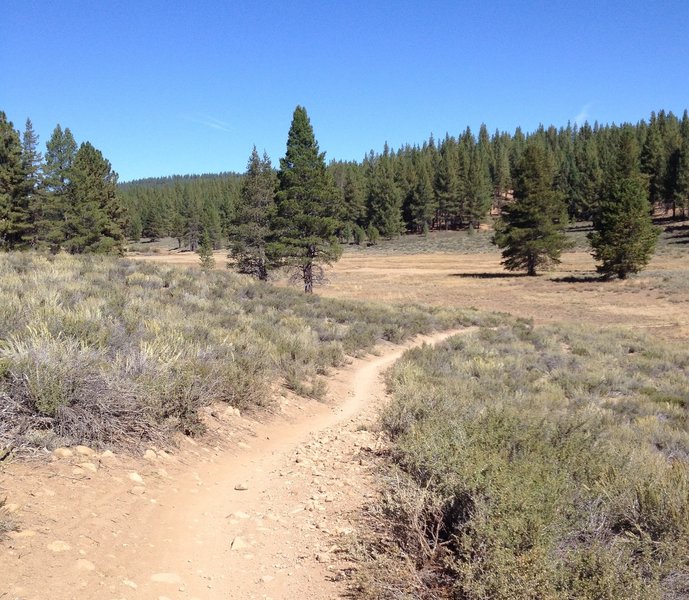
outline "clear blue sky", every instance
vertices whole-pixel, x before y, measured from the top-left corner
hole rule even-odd
[[[467,1],[298,1],[60,0],[4,0],[0,22],[0,107],[20,130],[29,116],[44,145],[57,123],[70,128],[78,142],[90,140],[111,161],[122,181],[146,176],[244,170],[253,144],[269,153],[275,165],[283,154],[292,112],[297,103],[306,107],[326,159],[361,159],[369,149],[380,150],[386,140],[393,147],[460,132],[485,122],[491,132],[496,128],[512,131],[519,125],[529,132],[542,123],[560,126],[583,117],[603,123],[638,120],[661,108],[680,114],[689,104],[689,0],[600,0],[499,2]]]

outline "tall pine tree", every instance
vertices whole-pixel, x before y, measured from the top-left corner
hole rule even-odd
[[[262,159],[254,147],[248,162],[247,169],[241,188],[240,203],[237,208],[236,225],[230,229],[230,255],[235,261],[236,269],[241,273],[249,274],[263,281],[268,279],[269,265],[266,250],[271,234],[270,226],[275,210],[275,198],[276,178],[269,158],[265,151]]]
[[[618,140],[616,158],[608,175],[604,194],[593,220],[594,231],[589,236],[593,251],[594,258],[601,263],[596,269],[607,277],[616,276],[623,280],[628,274],[638,272],[649,262],[660,231],[653,225],[651,217],[651,207],[644,177],[640,174],[638,145],[633,130],[626,126],[621,132]]]
[[[268,255],[293,269],[303,282],[305,293],[312,293],[314,284],[323,280],[323,265],[329,265],[341,256],[341,248],[336,237],[340,223],[336,216],[338,212],[337,201],[339,194],[325,166],[325,154],[320,152],[307,112],[302,106],[296,106],[288,135],[286,155],[280,162],[280,170],[278,174],[279,188],[276,198],[277,216],[274,221],[274,238],[267,248]]]
[[[496,225],[494,241],[502,250],[503,264],[509,270],[517,270],[526,268],[528,275],[536,275],[537,268],[559,262],[560,254],[568,245],[565,236],[567,221],[566,205],[561,194],[553,190],[554,169],[543,145],[530,140],[519,163],[515,185],[515,201],[503,209],[503,215]]]
[[[28,214],[23,188],[26,176],[22,162],[22,148],[19,134],[14,128],[12,122],[8,121],[5,113],[0,111],[0,249],[13,249],[21,245],[23,238],[28,226]]]
[[[70,177],[68,185],[64,210],[65,226],[65,235],[64,248],[74,254],[122,252],[124,239],[123,228],[125,215],[116,193],[117,174],[112,171],[110,163],[103,157],[101,152],[87,142],[82,144],[76,154],[69,173]]]

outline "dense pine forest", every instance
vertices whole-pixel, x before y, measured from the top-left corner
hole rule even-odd
[[[475,229],[492,214],[509,213],[514,199],[527,201],[530,183],[524,181],[525,163],[537,159],[541,202],[544,190],[553,222],[593,220],[595,226],[616,220],[614,207],[629,206],[620,212],[666,209],[674,216],[683,216],[689,208],[689,118],[686,109],[681,118],[662,110],[635,124],[542,126],[532,133],[494,131],[482,125],[477,134],[470,130],[394,150],[385,145],[381,153],[371,152],[360,162],[331,160],[317,186],[327,198],[328,216],[335,225],[332,232],[341,243],[372,241],[405,233],[422,233],[436,229]],[[78,147],[70,130],[56,126],[43,155],[29,119],[22,135],[0,112],[0,245],[5,249],[41,248],[73,252],[123,252],[125,239],[174,237],[180,248],[197,249],[205,235],[216,250],[233,241],[251,194],[242,190],[244,175],[232,173],[154,178],[119,184],[110,163],[87,141]],[[306,124],[315,155],[308,169],[319,169],[324,162],[307,117]],[[286,194],[283,159],[277,177],[268,175],[275,195]],[[606,251],[595,247],[611,237],[600,234],[592,243],[602,261]],[[508,230],[500,245],[508,250],[516,229]],[[545,209],[534,205],[526,210],[534,217]],[[516,263],[527,266],[532,258]]]

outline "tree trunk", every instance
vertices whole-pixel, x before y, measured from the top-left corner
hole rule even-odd
[[[531,253],[529,253],[527,257],[527,275],[530,276],[535,276],[536,274],[536,257]]]
[[[303,267],[303,271],[304,289],[305,293],[313,293],[313,277],[312,262],[310,261]]]

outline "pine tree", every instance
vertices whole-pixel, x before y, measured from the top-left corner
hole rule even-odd
[[[628,274],[640,271],[650,260],[660,231],[653,225],[651,217],[651,207],[644,177],[640,174],[638,145],[633,130],[626,126],[620,133],[616,158],[607,175],[605,194],[593,219],[594,232],[589,235],[594,258],[601,263],[596,269],[607,277],[616,276],[623,280]]]
[[[235,260],[236,269],[241,273],[249,274],[261,280],[268,280],[269,263],[267,259],[266,250],[271,234],[270,226],[275,210],[275,196],[276,178],[268,155],[264,152],[261,160],[255,146],[249,159],[241,190],[241,200],[237,210],[236,225],[230,231],[229,256]]]
[[[469,225],[470,231],[477,226],[484,218],[490,207],[491,201],[491,185],[486,167],[484,163],[485,159],[479,146],[475,146],[470,157],[465,213]]]
[[[201,237],[201,241],[197,251],[200,259],[200,263],[202,271],[207,272],[211,270],[215,267],[215,261],[213,253],[213,247],[211,237],[207,231],[204,231]]]
[[[402,229],[401,197],[395,182],[395,175],[391,158],[386,144],[384,153],[378,159],[373,166],[373,170],[369,182],[368,201],[369,223],[374,226],[383,237],[391,238],[399,235]]]
[[[26,178],[22,163],[22,149],[19,134],[14,128],[12,122],[8,121],[5,113],[0,111],[0,249],[13,249],[21,244],[28,225],[23,186]]]
[[[530,140],[520,161],[515,184],[515,201],[504,208],[502,218],[498,221],[493,241],[502,249],[503,265],[509,270],[518,270],[526,267],[527,275],[536,275],[537,268],[559,262],[560,253],[568,246],[565,234],[567,219],[566,206],[561,194],[553,190],[553,167],[543,146]]]
[[[338,210],[336,204],[338,193],[325,165],[325,154],[320,152],[308,115],[303,107],[296,106],[288,135],[286,156],[280,160],[279,189],[276,198],[277,216],[274,220],[274,236],[267,249],[268,255],[294,270],[303,282],[305,293],[312,293],[314,284],[323,280],[323,265],[329,265],[341,256],[341,247],[337,241],[336,234],[341,225],[336,217]]]
[[[689,113],[685,110],[682,118],[680,130],[680,145],[678,153],[676,179],[674,188],[675,200],[678,206],[685,210],[689,208]]]
[[[125,219],[124,211],[117,196],[117,174],[112,171],[110,163],[103,157],[101,152],[87,142],[82,144],[76,154],[69,173],[70,179],[67,186],[66,201],[64,208],[65,230],[64,248],[74,254],[121,252],[124,240],[123,229]]]
[[[42,199],[44,204],[37,210],[41,217],[35,222],[36,234],[39,240],[47,244],[53,252],[57,251],[65,238],[65,219],[64,215],[71,169],[77,150],[77,145],[68,127],[63,131],[58,123],[46,145],[44,173],[45,195]]]
[[[33,128],[31,120],[27,119],[22,139],[22,165],[25,177],[22,194],[23,198],[22,203],[25,208],[27,216],[27,225],[22,237],[25,245],[30,247],[37,248],[41,245],[40,232],[37,224],[43,221],[46,197],[43,181],[42,164],[42,156],[38,148],[38,137]]]

